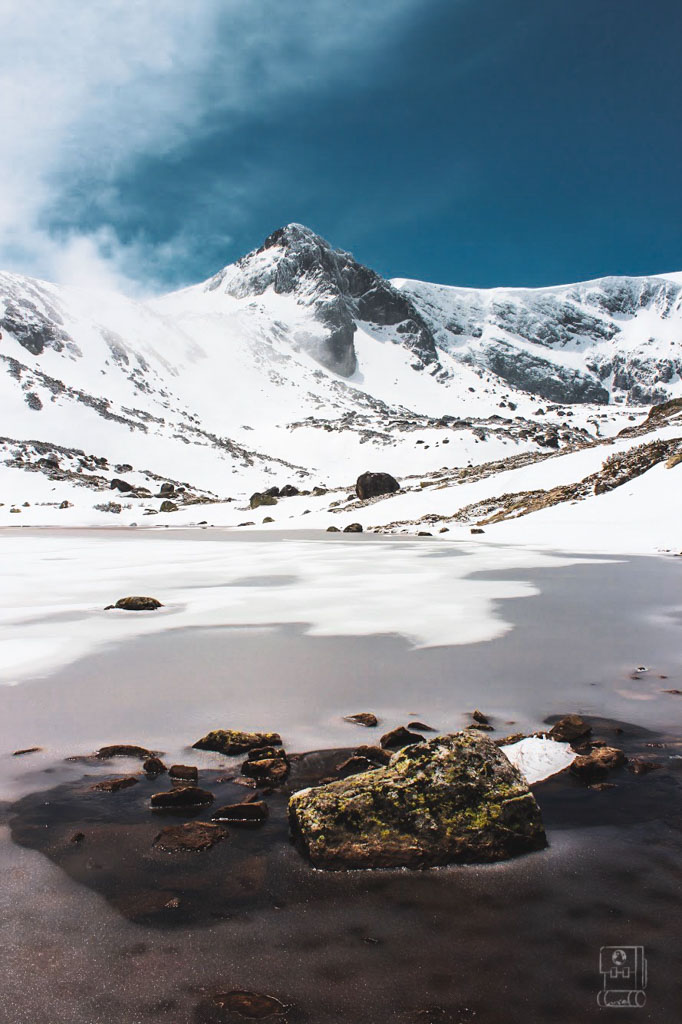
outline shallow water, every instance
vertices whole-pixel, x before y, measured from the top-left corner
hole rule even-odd
[[[80,853],[72,871],[15,821],[16,846],[5,827],[1,844],[0,935],[3,1024],[212,1024],[241,1018],[215,1015],[210,993],[237,987],[268,993],[293,1006],[285,1020],[324,1024],[534,1024],[597,1021],[598,958],[601,945],[645,945],[650,972],[647,1006],[630,1012],[634,1020],[670,1024],[680,1020],[679,927],[682,839],[679,745],[682,698],[661,691],[682,688],[680,563],[677,559],[641,558],[484,574],[529,582],[539,595],[501,601],[496,611],[514,628],[485,643],[416,649],[399,635],[309,637],[304,627],[182,629],[103,648],[58,672],[0,691],[2,750],[42,744],[46,752],[21,758],[0,757],[0,781],[7,799],[27,794],[21,817],[36,827],[71,828],[72,798],[51,818],[52,787],[70,794],[86,773],[119,774],[139,766],[126,763],[91,768],[62,762],[63,756],[86,753],[107,742],[138,742],[209,769],[230,761],[185,747],[214,726],[277,728],[291,751],[365,743],[414,714],[443,732],[464,727],[476,705],[491,716],[500,734],[539,726],[547,716],[576,711],[626,722],[617,744],[662,761],[665,769],[639,778],[622,770],[615,790],[587,791],[563,777],[536,787],[551,844],[547,850],[503,864],[419,872],[314,872],[285,840],[282,798],[272,797],[271,833],[241,835],[230,851],[218,847],[198,856],[214,867],[215,898],[200,897],[204,911],[169,921],[157,918],[157,902],[136,918],[117,879],[116,842],[102,839],[102,856]],[[192,891],[191,880],[154,874],[153,863],[138,853],[129,870],[157,879],[160,892]],[[371,709],[382,719],[377,731],[343,723],[341,715]],[[112,799],[139,800],[141,785]],[[239,583],[259,590],[258,577]]]

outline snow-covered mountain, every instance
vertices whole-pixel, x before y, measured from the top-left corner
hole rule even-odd
[[[671,277],[610,277],[572,285],[538,289],[499,288],[480,290],[442,286],[407,280],[392,282],[410,297],[434,335],[438,347],[470,365],[485,367],[512,385],[555,401],[608,403],[615,400],[636,404],[661,402],[681,392],[682,367],[682,284]]]
[[[301,225],[292,224],[271,234],[262,246],[201,284],[141,304],[119,295],[66,288],[12,274],[0,274],[0,510],[85,502],[121,517],[160,512],[152,497],[173,490],[176,505],[232,500],[239,520],[249,493],[290,482],[300,490],[337,488],[345,493],[361,471],[375,466],[404,480],[490,464],[508,468],[599,443],[644,417],[651,403],[682,395],[682,282],[673,278],[617,278],[547,289],[463,289],[403,280],[387,281]]]

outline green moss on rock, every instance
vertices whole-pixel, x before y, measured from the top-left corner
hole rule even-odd
[[[538,806],[523,777],[489,738],[464,732],[441,737],[396,752],[387,766],[294,794],[289,803],[289,820],[294,837],[315,866],[330,869],[404,866],[414,868],[457,862],[485,862],[499,860],[546,846],[546,838]]]

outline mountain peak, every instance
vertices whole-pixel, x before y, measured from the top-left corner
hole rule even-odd
[[[275,230],[264,241],[258,252],[262,252],[276,246],[297,249],[303,244],[313,244],[331,251],[332,245],[308,227],[299,223],[293,222]]]

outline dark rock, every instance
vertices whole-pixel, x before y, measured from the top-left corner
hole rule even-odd
[[[358,523],[352,523],[344,528],[343,533],[362,533],[363,529],[362,525]]]
[[[328,527],[327,528],[326,532],[341,532],[339,528],[333,525]]]
[[[426,531],[418,531],[417,536],[426,537],[430,537],[434,535],[430,532]]]
[[[277,504],[277,498],[268,494],[260,492],[256,492],[250,496],[250,508],[255,509],[262,506],[272,506]]]
[[[168,773],[171,778],[178,779],[182,779],[196,784],[198,781],[198,770],[196,766],[176,765],[172,765],[169,770]]]
[[[353,755],[343,762],[336,766],[336,775],[341,778],[345,778],[357,774],[369,771],[377,768],[377,765],[364,756]]]
[[[242,774],[255,779],[259,785],[279,785],[285,781],[289,773],[289,763],[285,757],[270,757],[259,760],[246,761],[242,766]]]
[[[578,714],[570,714],[563,717],[556,722],[549,731],[550,738],[562,742],[571,742],[582,737],[589,735],[591,728]]]
[[[459,733],[413,746],[394,755],[389,765],[343,780],[297,792],[289,801],[289,817],[292,833],[316,867],[332,869],[382,867],[420,867],[457,862],[484,862],[498,860],[545,847],[546,841],[539,808],[523,777],[488,738]]]
[[[73,507],[73,504],[67,500],[65,500],[60,503],[59,508],[60,509],[67,509]]]
[[[280,497],[285,497],[296,496],[299,494],[299,490],[294,485],[288,484],[280,489]]]
[[[322,496],[327,494],[327,489],[323,487],[319,486],[314,486],[312,490],[312,496]]]
[[[400,490],[400,485],[394,477],[387,473],[365,472],[357,478],[356,485],[356,494],[359,499],[363,500],[381,495],[394,493]]]
[[[81,831],[76,831],[78,832],[73,833],[70,838],[70,842],[74,844],[78,844],[82,842],[85,838],[85,834]]]
[[[254,826],[263,824],[268,816],[268,806],[263,800],[248,800],[240,803],[226,805],[217,809],[212,815],[212,820],[224,820],[236,825]]]
[[[160,487],[158,494],[158,497],[164,498],[168,498],[175,494],[175,485],[169,482],[164,482]]]
[[[346,721],[366,727],[375,727],[378,723],[378,718],[372,713],[366,712],[362,712],[343,717],[345,722]]]
[[[21,756],[30,754],[38,752],[42,752],[43,748],[38,746],[28,748],[15,750],[12,756]]]
[[[603,778],[611,771],[621,767],[626,761],[623,751],[617,748],[609,747],[601,747],[593,750],[587,754],[577,756],[570,767],[570,771],[584,781],[589,782]]]
[[[126,481],[122,479],[116,478],[112,478],[110,485],[110,489],[116,489],[122,493],[125,493],[133,490],[133,485]]]
[[[267,516],[262,519],[263,524],[272,523],[275,521],[272,517],[268,516]]]
[[[229,992],[215,994],[212,998],[213,1003],[220,1008],[249,1020],[260,1020],[283,1015],[287,1009],[285,1005],[273,997],[246,991],[234,990]]]
[[[159,833],[154,840],[153,846],[170,853],[183,852],[199,852],[210,848],[227,837],[228,833],[223,827],[205,822],[191,822],[180,825],[164,827]]]
[[[236,730],[214,730],[193,744],[193,748],[218,752],[229,756],[243,754],[252,749],[269,745],[281,745],[281,738],[278,733],[247,732]]]
[[[287,755],[283,748],[276,748],[272,746],[252,748],[247,753],[247,761],[257,761],[272,758],[280,758],[287,761]]]
[[[204,806],[212,802],[214,798],[212,794],[195,786],[182,786],[169,791],[152,794],[150,801],[151,806],[155,808],[160,807],[165,808],[188,807]]]
[[[388,732],[381,737],[380,742],[382,748],[399,749],[406,746],[424,742],[424,737],[417,733],[413,733],[404,727],[400,726]]]
[[[90,787],[92,791],[109,792],[113,793],[131,787],[137,783],[138,779],[131,776],[102,781]]]
[[[637,757],[630,760],[628,764],[628,769],[635,774],[640,775],[649,773],[660,769],[664,766],[660,762],[656,762],[643,758]]]
[[[118,609],[129,611],[148,611],[155,610],[164,606],[156,599],[145,596],[130,596],[117,600],[114,605],[106,606],[105,610]]]
[[[113,757],[122,756],[136,758],[143,760],[155,757],[154,753],[140,746],[124,744],[118,744],[101,747],[94,756],[99,759],[108,759]]]
[[[472,716],[475,721],[480,724],[486,725],[490,724],[487,716],[479,710],[477,709],[473,711]]]
[[[420,721],[412,721],[408,723],[408,728],[412,730],[416,729],[416,730],[432,732],[436,731],[434,728]]]
[[[273,497],[280,497],[280,488],[276,486],[272,486],[263,492],[266,496]]]
[[[484,534],[485,531],[481,528],[471,528],[470,533],[474,535]]]
[[[362,745],[355,749],[354,754],[359,757],[363,757],[376,764],[380,765],[384,765],[388,764],[392,756],[391,752],[379,746],[371,745]]]
[[[153,756],[146,759],[143,764],[143,771],[149,775],[157,775],[163,773],[167,770],[166,767],[158,757]]]
[[[178,506],[173,502],[169,500],[164,500],[161,504],[160,511],[167,513],[178,511]]]

